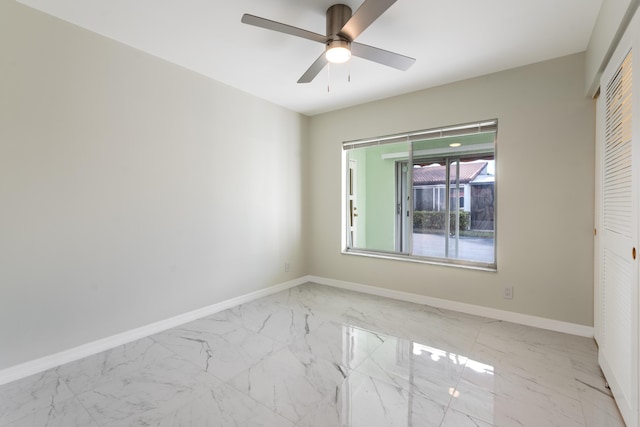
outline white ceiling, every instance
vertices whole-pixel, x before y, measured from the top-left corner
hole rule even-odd
[[[311,115],[383,98],[580,52],[586,49],[602,0],[399,0],[358,37],[356,41],[416,58],[416,63],[406,73],[358,58],[353,58],[349,65],[332,65],[329,74],[325,68],[311,84],[296,84],[297,80],[325,48],[319,43],[243,24],[239,21],[244,12],[324,34],[326,9],[337,0],[151,0],[18,0],[22,3],[192,70],[292,110]],[[355,11],[363,0],[342,0]],[[351,83],[346,82],[349,67],[351,72]]]

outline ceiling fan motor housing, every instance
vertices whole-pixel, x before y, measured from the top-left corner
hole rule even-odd
[[[335,4],[328,8],[326,14],[326,34],[329,39],[329,42],[338,40],[350,43],[352,40],[340,33],[342,29],[352,16],[352,10],[349,6],[342,4]]]

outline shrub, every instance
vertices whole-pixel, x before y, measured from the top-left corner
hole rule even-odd
[[[414,211],[413,219],[414,219],[413,223],[414,229],[442,231],[445,225],[445,215],[443,211]],[[469,230],[470,226],[470,212],[460,211],[460,223],[459,230]],[[450,213],[450,232],[455,232],[455,213]]]

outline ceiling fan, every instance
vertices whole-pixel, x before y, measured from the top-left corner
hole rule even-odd
[[[243,15],[241,22],[247,24],[315,41],[325,45],[325,50],[299,79],[297,83],[310,83],[328,62],[335,63],[340,63],[348,61],[352,55],[404,71],[413,65],[415,59],[385,50],[355,42],[354,41],[358,36],[387,10],[397,0],[366,0],[353,15],[350,7],[343,4],[336,4],[329,7],[326,13],[326,36],[278,22],[248,14]]]

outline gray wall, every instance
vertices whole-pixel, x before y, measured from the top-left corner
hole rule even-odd
[[[310,191],[309,266],[311,274],[429,296],[586,325],[593,326],[593,272],[594,124],[594,102],[584,96],[584,53],[571,56],[312,117],[310,125]],[[341,142],[345,141],[494,118],[499,119],[497,158],[497,273],[347,255],[341,253]],[[514,300],[502,300],[502,287],[514,285]]]
[[[307,125],[306,118],[8,0],[0,0],[0,302],[0,369],[5,368],[298,277],[306,273],[302,227],[302,173]],[[291,263],[291,272],[284,274],[284,262]]]

